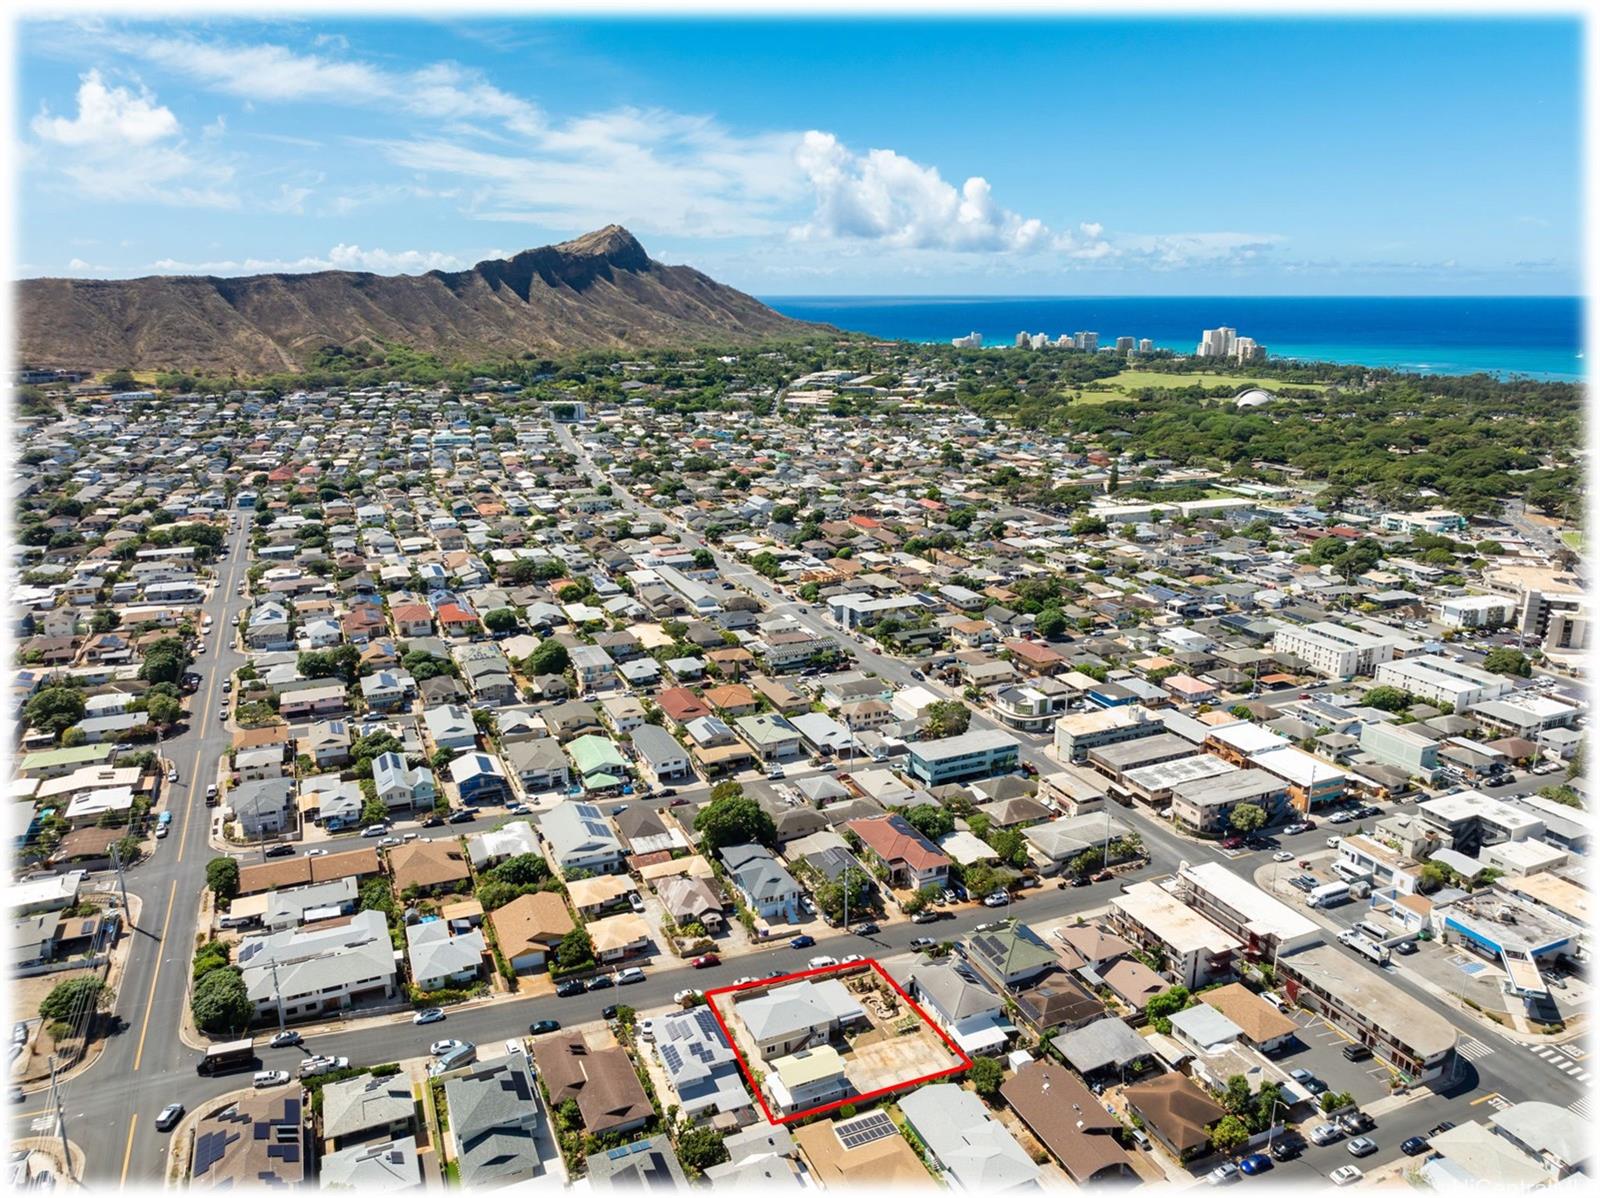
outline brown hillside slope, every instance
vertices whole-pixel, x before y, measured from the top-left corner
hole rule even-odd
[[[246,374],[296,369],[323,345],[359,346],[391,342],[453,358],[560,352],[586,348],[632,348],[803,335],[820,327],[795,321],[689,267],[664,265],[651,259],[629,231],[614,225],[564,243],[525,251],[509,259],[484,261],[466,271],[395,277],[344,271],[240,277],[155,276],[128,280],[31,279],[18,284],[19,358],[30,366],[231,371]]]

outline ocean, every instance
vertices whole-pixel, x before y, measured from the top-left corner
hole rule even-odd
[[[1098,331],[1102,348],[1121,336],[1151,339],[1158,348],[1192,354],[1204,329],[1226,325],[1266,346],[1269,356],[1359,364],[1429,374],[1487,373],[1561,381],[1583,380],[1582,299],[1567,297],[777,297],[764,297],[764,302],[786,315],[888,339],[945,343],[976,330],[988,346],[1010,346],[1019,330],[1051,336],[1083,330]]]

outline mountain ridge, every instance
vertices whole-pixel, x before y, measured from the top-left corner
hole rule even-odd
[[[124,280],[32,278],[17,283],[19,360],[31,366],[201,370],[248,374],[300,370],[311,356],[330,344],[352,348],[396,344],[453,357],[488,357],[601,348],[624,349],[713,342],[743,343],[822,331],[828,327],[796,321],[690,267],[658,263],[628,230],[615,223],[570,240],[476,263],[465,270],[396,275],[337,270],[240,276],[156,275]]]

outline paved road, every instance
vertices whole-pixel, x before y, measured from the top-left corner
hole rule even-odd
[[[167,787],[162,806],[173,813],[172,835],[156,844],[153,856],[127,872],[128,889],[139,896],[143,908],[118,992],[116,1010],[122,1030],[111,1036],[101,1057],[63,1088],[68,1135],[85,1150],[90,1184],[153,1180],[161,1175],[165,1138],[152,1129],[154,1113],[173,1096],[186,1099],[195,1092],[194,1053],[180,1043],[176,1035],[205,864],[209,859],[205,789],[231,743],[231,735],[219,717],[222,679],[246,660],[232,648],[231,625],[244,604],[234,590],[247,571],[248,516],[241,514],[239,526],[228,540],[228,556],[217,563],[220,580],[202,610],[214,618],[206,653],[193,667],[203,678],[185,731],[163,742],[163,755],[178,766],[180,781]],[[43,1095],[32,1095],[19,1107],[18,1120],[26,1124],[43,1110]]]
[[[233,590],[246,568],[243,525],[234,535],[221,582],[206,608],[215,622],[191,728],[167,743],[167,755],[179,764],[182,780],[170,799],[176,831],[128,880],[145,907],[116,1008],[127,1029],[112,1038],[103,1057],[65,1090],[68,1133],[86,1152],[90,1184],[155,1181],[163,1172],[167,1140],[152,1128],[154,1113],[171,1100],[194,1106],[240,1085],[240,1078],[199,1078],[192,1069],[196,1054],[176,1039],[196,906],[208,857],[204,788],[231,739],[217,712],[221,677],[244,662],[226,633],[243,604]],[[737,976],[800,968],[817,952],[885,957],[908,951],[913,937],[953,938],[1007,912],[978,908],[932,925],[893,924],[871,939],[845,935],[801,951],[782,944],[705,971],[648,971],[645,983],[569,998],[533,998],[459,1010],[443,1023],[415,1028],[408,1021],[331,1032],[309,1040],[307,1048],[370,1064],[424,1053],[431,1040],[450,1035],[488,1046],[525,1031],[534,1019],[555,1018],[569,1025],[593,1019],[611,1002],[646,1008],[667,1003],[678,988],[724,984]],[[1543,1058],[1445,1012],[1475,1046],[1454,1087],[1379,1121],[1380,1154],[1360,1163],[1365,1167],[1396,1157],[1400,1141],[1445,1117],[1462,1122],[1480,1116],[1489,1093],[1513,1102],[1536,1098],[1566,1106],[1584,1098],[1588,1090]],[[861,665],[902,686],[914,684],[909,663],[887,657],[781,593],[758,574],[709,546],[725,576],[818,634],[841,641]],[[1151,857],[1135,878],[1173,873],[1180,861],[1215,858],[1247,878],[1261,861],[1258,853],[1230,859],[1213,845],[1181,840],[1162,822],[1132,813]],[[1064,890],[1047,887],[1026,893],[1010,911],[1032,922],[1102,907],[1120,882]],[[1351,1160],[1339,1145],[1309,1150],[1303,1160],[1281,1167],[1287,1176],[1320,1174]],[[1298,855],[1323,846],[1326,827],[1280,841]],[[1043,769],[1053,764],[1043,754],[1044,737],[1023,737],[1022,759]],[[13,1114],[21,1135],[43,1108],[37,1095]],[[646,508],[619,488],[615,497],[630,510],[676,525],[665,513]],[[263,1066],[287,1067],[302,1050],[262,1050]],[[557,436],[595,478],[601,475],[562,425]],[[1401,971],[1385,977],[1433,1004]],[[679,792],[695,801],[704,797],[703,785]],[[472,829],[459,824],[433,833],[456,835]],[[997,726],[979,712],[974,727]],[[497,813],[474,822],[481,826],[505,818]],[[686,542],[698,544],[680,525],[676,528]]]

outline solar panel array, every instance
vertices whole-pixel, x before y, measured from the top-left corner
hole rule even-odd
[[[841,1144],[847,1150],[857,1148],[897,1134],[897,1129],[888,1115],[880,1111],[874,1111],[835,1126],[835,1133]]]

